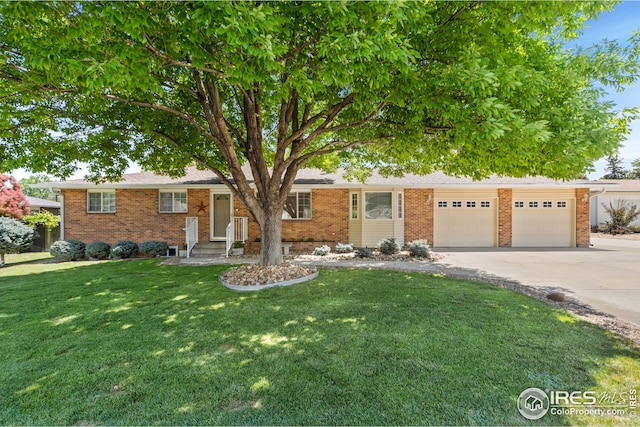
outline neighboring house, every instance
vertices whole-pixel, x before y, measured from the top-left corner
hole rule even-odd
[[[610,202],[615,206],[618,200],[623,200],[636,205],[640,208],[640,180],[599,180],[593,182],[592,185],[595,191],[591,201],[590,220],[592,226],[598,226],[606,223],[610,218],[605,209],[603,203],[608,207]],[[631,225],[640,225],[640,218],[633,221]]]
[[[364,184],[346,181],[341,175],[306,168],[299,173],[283,212],[283,241],[291,242],[292,250],[307,250],[325,243],[332,246],[339,242],[372,247],[382,238],[395,237],[400,244],[417,239],[426,239],[434,247],[583,247],[589,246],[589,182],[563,182],[542,178],[494,178],[478,181],[435,173],[427,176],[383,177],[375,174]],[[82,180],[74,180],[38,185],[60,191],[63,197],[63,238],[73,238],[87,242],[102,240],[111,243],[123,239],[137,241],[162,240],[176,246],[185,244],[185,223],[196,223],[199,242],[245,240],[249,251],[259,249],[259,229],[246,208],[213,173],[189,167],[184,177],[175,179],[147,172],[125,175],[120,182],[96,185]],[[230,237],[226,232],[230,222],[234,232]]]
[[[50,200],[35,197],[27,196],[26,197],[30,205],[30,209],[32,213],[37,212],[41,212],[43,209],[59,216],[61,204],[58,202]]]

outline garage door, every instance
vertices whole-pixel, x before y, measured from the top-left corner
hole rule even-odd
[[[496,200],[487,198],[461,198],[436,198],[434,209],[434,239],[433,246],[440,247],[491,247],[496,246],[497,225],[496,210]]]
[[[573,199],[556,200],[540,198],[532,199],[518,198],[514,196],[512,216],[512,247],[570,247],[574,245]]]

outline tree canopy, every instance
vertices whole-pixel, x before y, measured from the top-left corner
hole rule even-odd
[[[585,21],[614,6],[607,2],[382,2],[10,2],[0,5],[0,129],[2,169],[22,167],[65,177],[81,162],[88,163],[92,179],[117,179],[132,160],[146,169],[177,176],[192,162],[215,172],[247,206],[264,232],[276,222],[299,168],[314,166],[326,169],[344,166],[359,178],[375,167],[387,174],[443,172],[480,178],[492,173],[515,176],[538,175],[568,179],[587,171],[594,160],[614,151],[627,132],[633,111],[618,111],[602,97],[606,88],[619,89],[637,78],[638,34],[624,45],[609,41],[588,49],[566,49],[565,42],[576,37]]]
[[[26,197],[22,191],[21,186],[15,178],[11,176],[3,174],[0,174],[0,216],[13,218],[17,219],[21,219],[23,215],[28,215],[30,212],[30,205]]]

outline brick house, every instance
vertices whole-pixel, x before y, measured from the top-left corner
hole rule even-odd
[[[542,178],[492,178],[481,181],[451,177],[439,172],[425,176],[385,177],[375,174],[364,184],[346,181],[341,175],[306,169],[299,173],[283,212],[282,240],[290,243],[291,250],[307,250],[325,243],[332,246],[339,242],[372,247],[383,238],[394,237],[401,243],[424,238],[434,247],[576,247],[589,246],[589,184],[585,182],[563,182]],[[72,180],[46,184],[62,195],[62,238],[72,238],[88,242],[100,240],[110,243],[125,239],[137,241],[162,240],[174,246],[184,246],[186,225],[195,223],[198,242],[245,240],[248,251],[259,249],[259,229],[249,212],[211,172],[189,168],[184,177],[175,179],[146,172],[125,175],[120,182],[96,185],[82,180]],[[234,224],[232,237],[227,235],[229,222]]]

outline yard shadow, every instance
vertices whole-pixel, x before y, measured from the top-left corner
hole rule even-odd
[[[383,271],[322,270],[319,278],[303,284],[251,293],[230,291],[217,282],[217,276],[227,267],[186,267],[158,265],[154,260],[94,264],[13,277],[11,287],[0,286],[0,344],[7,350],[1,358],[6,378],[0,386],[4,409],[0,409],[0,424],[349,425],[451,425],[538,424],[520,417],[515,406],[518,396],[525,388],[588,390],[622,384],[619,376],[638,367],[638,349],[619,337],[613,336],[560,310],[495,286],[421,274]],[[543,424],[569,424],[577,421],[568,416],[547,416]],[[618,380],[604,374],[615,365]]]

